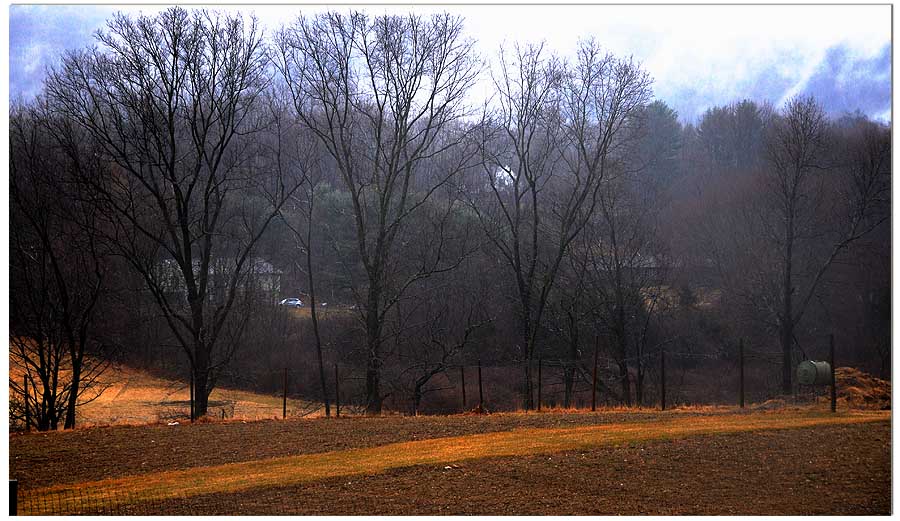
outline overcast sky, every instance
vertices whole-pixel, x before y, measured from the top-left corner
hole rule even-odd
[[[571,55],[580,37],[591,35],[617,55],[632,55],[653,75],[655,96],[674,108],[685,122],[695,122],[705,109],[745,98],[779,104],[794,94],[814,94],[832,115],[859,109],[873,118],[890,120],[891,96],[891,6],[802,5],[784,6],[693,5],[595,6],[452,5],[434,6],[361,6],[371,14],[415,11],[425,13],[444,10],[464,16],[469,35],[478,40],[480,52],[488,58],[495,56],[502,42],[546,40],[548,46],[565,55]],[[58,5],[54,6],[10,6],[10,97],[30,97],[39,92],[46,67],[55,64],[62,50],[92,45],[94,31],[103,27],[106,19],[115,11],[154,13],[165,7],[132,5],[127,7]],[[266,27],[273,30],[300,13],[322,10],[322,6],[268,6],[227,8],[255,14]]]

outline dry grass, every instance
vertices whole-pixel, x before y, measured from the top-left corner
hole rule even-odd
[[[216,493],[233,493],[260,487],[287,486],[343,476],[379,474],[391,469],[423,465],[445,464],[482,458],[524,456],[664,439],[678,439],[700,435],[716,435],[777,429],[790,429],[884,421],[890,418],[889,412],[846,413],[831,415],[818,412],[790,413],[784,412],[777,414],[766,413],[693,416],[672,415],[656,422],[635,422],[583,427],[540,429],[526,429],[397,443],[375,447],[259,460],[223,465],[153,473],[144,475],[53,487],[33,491],[39,505],[41,495],[78,495],[83,505],[86,498],[116,494],[129,497],[133,500],[185,497]]]
[[[889,409],[891,404],[891,382],[877,378],[869,374],[850,367],[840,367],[835,369],[835,376],[837,387],[838,400],[842,402],[851,408],[862,409]]]
[[[100,381],[105,390],[91,401],[78,408],[77,428],[117,425],[140,425],[181,421],[189,417],[190,405],[190,392],[186,383],[152,376],[145,372],[119,365],[111,367],[101,376]],[[282,416],[282,397],[224,388],[217,388],[211,393],[208,413],[211,418],[221,418],[223,410],[227,419],[249,421],[278,418]],[[287,408],[289,417],[301,414],[313,417],[325,414],[318,410],[318,403],[288,398]],[[22,379],[11,365],[10,372],[12,378]]]
[[[356,311],[344,306],[327,306],[323,307],[319,306],[317,310],[317,317],[321,320],[326,320],[330,318],[351,317]],[[290,308],[289,310],[292,316],[300,318],[311,318],[311,309],[307,306],[300,308]]]

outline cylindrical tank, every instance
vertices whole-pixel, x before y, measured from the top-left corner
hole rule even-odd
[[[825,361],[816,361],[808,360],[800,363],[797,368],[797,379],[799,384],[804,385],[830,385],[831,381],[831,369],[829,363]]]

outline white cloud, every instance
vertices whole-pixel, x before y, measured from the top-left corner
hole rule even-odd
[[[828,48],[844,45],[850,54],[861,59],[874,58],[891,40],[891,7],[870,5],[512,5],[379,6],[357,6],[372,14],[416,12],[424,14],[446,10],[464,16],[469,34],[478,39],[480,52],[488,58],[494,58],[501,42],[546,40],[549,47],[565,55],[572,55],[580,37],[591,35],[611,51],[621,55],[632,55],[641,62],[655,79],[654,89],[658,97],[667,101],[692,95],[688,109],[699,110],[710,104],[726,103],[746,95],[749,87],[777,79],[784,97],[801,91],[825,58]],[[290,21],[300,13],[320,12],[329,6],[270,5],[260,6],[207,6],[212,9],[247,12],[252,10],[270,31]],[[118,9],[134,13],[141,11],[147,14],[162,10],[162,6],[131,5],[123,8],[78,6],[79,10],[94,11],[94,21]],[[50,17],[67,7],[32,8],[33,16]],[[72,28],[89,34],[103,24],[95,22],[96,26]],[[334,6],[339,11],[349,11],[354,6]]]

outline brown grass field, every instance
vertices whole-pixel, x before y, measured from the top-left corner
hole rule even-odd
[[[885,514],[890,512],[890,411],[839,411],[836,415],[816,407],[747,412],[728,407],[708,407],[661,412],[651,410],[565,411],[434,417],[401,417],[235,421],[173,426],[159,425],[109,427],[10,436],[10,477],[20,481],[20,513],[208,514],[716,514]]]
[[[118,364],[106,370],[99,379],[105,390],[86,404],[78,408],[77,424],[79,428],[116,425],[139,425],[177,421],[182,422],[189,417],[190,405],[190,392],[187,383],[160,378]],[[226,388],[215,388],[210,397],[209,415],[219,416],[223,410],[228,419],[249,421],[282,417],[282,397]],[[324,413],[318,409],[320,404],[288,398],[287,408],[289,416],[316,416]],[[11,364],[10,376],[21,382],[21,373]]]

